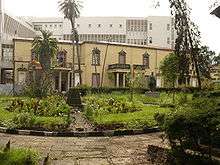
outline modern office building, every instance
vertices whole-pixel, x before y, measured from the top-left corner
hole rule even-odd
[[[29,24],[21,20],[16,17],[12,16],[9,14],[4,12],[3,4],[2,0],[0,0],[0,84],[4,83],[3,84],[12,82],[13,60],[13,40],[15,37],[32,38],[36,36],[36,33],[34,29],[31,24]]]
[[[218,17],[219,19],[220,17],[220,0],[212,0],[210,1],[211,5],[210,8],[211,14],[212,14]]]
[[[150,16],[145,18],[143,17],[89,17],[81,17],[76,20],[76,27],[78,31],[80,41],[104,41],[140,45],[168,48],[174,48],[175,38],[175,32],[172,18],[167,16]],[[48,30],[53,32],[54,37],[60,40],[71,40],[71,26],[69,21],[65,19],[61,18],[45,18],[25,17],[21,18],[32,24],[37,32],[41,29]]]

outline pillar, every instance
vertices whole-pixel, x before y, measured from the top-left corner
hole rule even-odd
[[[119,87],[119,73],[116,73],[116,87]]]
[[[67,77],[67,91],[69,91],[70,85],[70,76],[71,72],[68,72]]]
[[[59,71],[59,92],[62,92],[62,73],[63,72]]]
[[[123,87],[126,87],[126,73],[123,73]]]

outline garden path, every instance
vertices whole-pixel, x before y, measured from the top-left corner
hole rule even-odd
[[[77,109],[72,109],[71,114],[72,115],[70,115],[73,121],[72,122],[70,125],[70,130],[75,131],[93,131],[94,129],[93,125],[86,119],[82,113],[83,112],[81,112]]]
[[[88,137],[84,138],[68,137],[46,137],[24,136],[4,134],[0,134],[0,145],[5,145],[10,139],[11,143],[11,147],[29,147],[38,150],[44,158],[49,153],[50,160],[52,165],[151,165],[146,154],[147,149],[148,145],[165,146],[160,137],[161,133],[152,133],[154,134],[149,134],[133,136],[113,137]]]

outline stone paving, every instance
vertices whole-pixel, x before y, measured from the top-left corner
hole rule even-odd
[[[65,137],[45,137],[25,136],[2,134],[0,134],[0,145],[5,145],[11,139],[11,147],[27,147],[33,148],[37,150],[41,153],[42,157],[46,157],[49,152],[50,161],[52,165],[152,165],[148,160],[146,153],[148,145],[152,145],[165,146],[160,137],[161,133],[152,133],[154,134],[139,135],[135,136],[113,137],[89,137],[85,138]]]

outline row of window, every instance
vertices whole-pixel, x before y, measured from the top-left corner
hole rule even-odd
[[[82,41],[109,41],[114,42],[125,43],[126,41],[126,36],[124,35],[116,35],[112,34],[108,35],[96,34],[80,34],[79,36],[79,40]],[[70,40],[72,39],[72,35],[70,34],[66,35],[64,35],[64,40]]]
[[[91,64],[94,66],[100,66],[101,62],[101,51],[96,48],[91,52],[93,52],[92,55]],[[119,52],[118,57],[118,63],[121,64],[126,64],[126,52],[124,52],[123,50]],[[144,54],[143,55],[143,65],[147,68],[149,68],[149,55],[150,54],[146,53]]]
[[[100,24],[95,24],[97,25],[88,24],[88,27],[91,28],[92,26],[100,28],[104,25]],[[109,27],[112,28],[117,25],[109,24]],[[123,26],[124,25],[120,24],[116,26],[120,27],[118,28],[122,28]],[[80,26],[80,24],[77,24],[78,29]]]
[[[153,24],[151,23],[149,23],[149,30],[153,30]],[[167,24],[167,29],[166,27],[167,31],[169,31],[171,30],[171,25],[169,24]]]

